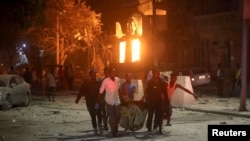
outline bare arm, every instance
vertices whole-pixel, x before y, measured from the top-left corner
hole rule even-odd
[[[96,100],[96,103],[99,103],[101,99],[102,95],[102,93],[99,93]]]
[[[105,88],[103,81],[102,81],[99,89],[99,93],[97,97],[96,102],[99,103],[102,97],[103,92],[104,94]]]
[[[75,102],[77,105],[82,96],[84,96],[85,90],[85,83],[84,81],[80,89],[76,98]]]
[[[175,90],[177,88],[179,88],[190,94],[194,96],[195,99],[199,98],[193,93],[192,92],[181,85],[180,84],[176,84]]]

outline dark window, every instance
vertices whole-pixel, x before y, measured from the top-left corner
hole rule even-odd
[[[196,69],[192,70],[194,75],[197,74],[201,74],[206,73],[206,70],[202,69]]]

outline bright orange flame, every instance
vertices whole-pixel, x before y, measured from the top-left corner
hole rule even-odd
[[[126,51],[126,42],[124,41],[122,42],[120,42],[119,49],[119,62],[121,63],[125,63]]]
[[[140,60],[140,40],[139,39],[135,39],[133,40],[132,41],[132,62],[135,62]]]

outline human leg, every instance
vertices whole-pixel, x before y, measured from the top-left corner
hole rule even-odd
[[[239,79],[239,83],[238,81],[240,87],[242,87],[241,80],[242,79]]]
[[[49,102],[51,100],[52,90],[53,90],[52,87],[48,87],[48,94]]]
[[[170,114],[167,118],[167,122],[166,126],[172,126],[171,122],[170,124],[171,120],[171,116]]]
[[[49,102],[50,100],[50,91],[49,87],[47,88],[48,96]]]
[[[157,128],[162,128],[161,127],[163,115],[163,109],[161,104],[160,106],[156,107],[155,111],[155,115],[153,128],[153,132],[155,135],[158,131],[157,130]],[[161,129],[159,130],[160,134],[162,132]]]
[[[163,116],[161,120],[160,119],[159,128],[159,133],[162,134],[162,130],[163,120]]]
[[[98,135],[97,126],[96,120],[96,116],[95,109],[89,106],[87,106],[87,108],[91,118],[91,123],[94,130],[94,134],[97,135]]]
[[[101,114],[103,122],[104,130],[107,131],[108,131],[108,125],[107,120],[108,122],[108,117],[106,108],[105,104],[101,104],[100,108],[101,106]]]
[[[147,121],[146,126],[149,132],[151,132],[152,128],[152,122],[154,111],[152,108],[149,108],[148,111]]]
[[[218,96],[223,97],[223,80],[218,80],[217,83],[217,88]]]
[[[121,106],[119,105],[117,106],[115,106],[115,135],[119,134],[118,133],[118,129],[119,121],[121,116],[120,111],[121,113]]]
[[[71,76],[69,79],[69,90],[73,90],[73,78]]]
[[[102,121],[102,117],[101,110],[97,110],[96,113],[98,121],[98,126],[99,134],[102,135],[103,135]]]
[[[52,94],[51,92],[52,96],[52,100],[54,103],[55,99],[54,96],[55,98],[55,87],[52,87]]]
[[[237,79],[234,79],[232,87],[232,92],[234,92],[235,86],[237,82]]]
[[[116,131],[116,126],[115,128],[116,124],[115,126],[116,122],[116,119],[115,110],[114,106],[107,104],[106,103],[107,110],[109,117],[109,122],[111,130],[111,137],[115,137]]]
[[[167,122],[166,126],[172,126],[170,122],[171,122],[172,110],[172,105],[169,105],[167,115]]]
[[[155,112],[155,116],[154,121],[153,129],[156,129],[159,125],[162,119],[163,115],[161,108],[156,108]]]

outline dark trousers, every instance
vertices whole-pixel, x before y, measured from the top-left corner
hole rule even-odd
[[[105,131],[106,129],[107,131],[108,126],[107,125],[108,116],[106,108],[106,105],[104,104],[100,104],[100,110],[102,117]]]
[[[91,118],[92,127],[95,129],[97,129],[97,119],[98,121],[98,127],[101,128],[102,120],[102,116],[100,110],[95,110],[94,106],[87,106],[87,108]]]
[[[48,89],[48,94],[49,100],[51,100],[51,96],[53,101],[54,101],[55,91],[55,87],[53,87],[49,86]]]
[[[218,96],[223,97],[224,97],[223,90],[223,80],[219,80],[221,79],[217,80],[217,90]]]
[[[106,104],[106,107],[108,112],[109,118],[109,122],[111,130],[111,136],[113,137],[117,135],[118,131],[118,127],[120,118],[121,107],[119,104],[118,106]]]
[[[39,86],[39,81],[37,80],[33,80],[31,84],[31,89],[34,90],[38,90]]]
[[[74,78],[73,77],[69,77],[67,78],[68,84],[68,86],[69,90],[73,90],[73,86]]]
[[[241,79],[235,79],[233,83],[232,90],[233,92],[235,88],[235,86],[239,85],[241,88]]]
[[[64,90],[65,85],[64,82],[64,78],[62,77],[61,76],[58,80],[58,89],[63,90]]]
[[[159,106],[151,105],[151,103],[148,107],[148,113],[146,126],[148,129],[148,131],[151,131],[152,129],[152,124],[153,118],[154,116],[154,120],[153,129],[159,128],[158,127],[162,124],[163,112],[163,106],[161,105],[157,105]]]

